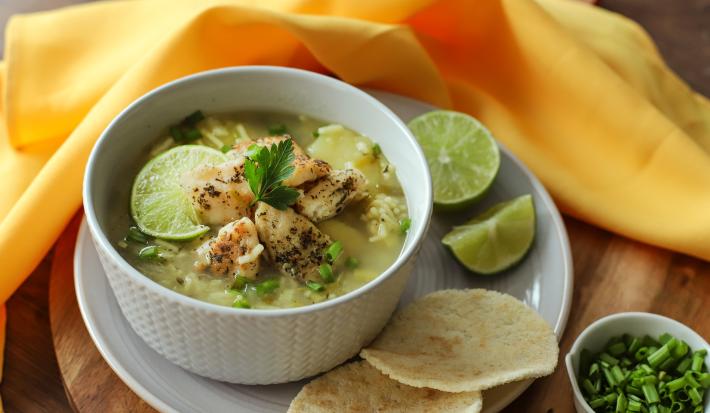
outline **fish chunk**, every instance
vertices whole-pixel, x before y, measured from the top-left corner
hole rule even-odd
[[[324,261],[324,251],[331,243],[331,239],[323,233],[310,221],[290,208],[279,210],[263,202],[259,202],[255,214],[255,223],[259,238],[264,245],[269,258],[280,272],[301,282],[309,280],[318,280],[318,268]]]
[[[315,180],[328,174],[332,169],[327,162],[310,158],[292,139],[293,150],[295,159],[293,163],[294,171],[288,178],[283,181],[284,186],[297,187],[307,182]],[[237,152],[243,155],[246,154],[248,147],[254,144],[266,147],[270,147],[283,141],[291,138],[288,134],[283,136],[259,138],[255,141],[249,140],[236,143],[232,148]]]
[[[181,178],[181,184],[188,195],[202,223],[210,225],[223,225],[245,216],[249,216],[250,204],[254,197],[244,176],[244,157],[240,157],[218,165],[202,165],[184,174]]]
[[[296,211],[305,216],[315,223],[329,219],[340,213],[350,203],[361,199],[366,195],[367,179],[360,171],[352,169],[334,170],[324,177],[319,179],[298,198],[294,207]]]
[[[251,279],[255,279],[259,271],[260,265],[260,255],[265,248],[259,241],[255,225],[247,216],[223,226],[216,236],[198,248],[197,252],[201,258],[196,265],[199,270],[210,269],[213,274],[223,276],[234,276],[239,275]]]

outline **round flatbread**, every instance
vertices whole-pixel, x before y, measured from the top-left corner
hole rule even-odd
[[[438,412],[467,413],[477,413],[482,410],[481,392],[447,393],[432,389],[411,387],[390,379],[366,362],[360,361],[344,365],[329,372],[305,385],[290,405],[288,413],[295,413],[368,412],[409,412],[434,413]]]
[[[425,387],[451,392],[480,391],[513,381],[539,377],[551,374],[557,365],[558,345],[555,335],[547,322],[533,310],[512,296],[482,289],[467,290],[445,290],[432,293],[417,300],[395,315],[377,339],[359,354],[378,369],[397,381],[416,387]]]

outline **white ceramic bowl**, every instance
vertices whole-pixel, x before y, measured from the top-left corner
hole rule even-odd
[[[102,263],[123,314],[137,334],[153,349],[181,367],[198,374],[218,380],[248,384],[270,384],[297,380],[331,369],[354,355],[378,334],[395,308],[414,264],[414,259],[429,225],[432,206],[431,180],[424,155],[408,129],[390,110],[366,93],[335,79],[306,71],[275,67],[236,67],[204,72],[180,79],[156,89],[134,102],[111,123],[99,139],[90,156],[84,182],[84,205],[87,221]],[[116,224],[115,211],[127,214],[131,182],[140,166],[138,161],[165,128],[198,108],[209,114],[254,110],[291,112],[342,124],[372,138],[395,166],[406,197],[412,223],[401,253],[395,262],[375,280],[352,292],[328,301],[300,308],[269,310],[227,308],[195,300],[158,285],[132,267],[120,256],[107,237],[107,229]]]
[[[577,381],[580,353],[585,348],[593,352],[601,351],[609,339],[614,336],[619,336],[626,333],[637,336],[649,335],[656,338],[664,333],[668,333],[681,340],[685,341],[693,351],[705,348],[710,354],[710,346],[707,341],[694,331],[678,321],[656,314],[640,312],[624,312],[610,315],[600,319],[591,324],[579,335],[565,359],[568,375],[573,389],[575,408],[578,413],[595,413],[584,399]],[[706,395],[704,399],[704,413],[710,413],[710,396]],[[708,365],[708,358],[706,357],[706,365]]]

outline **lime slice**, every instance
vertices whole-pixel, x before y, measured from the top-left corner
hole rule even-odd
[[[450,111],[431,111],[411,120],[408,125],[422,147],[431,171],[434,193],[434,204],[441,209],[459,209],[471,205],[483,196],[492,183],[499,169],[500,161],[499,149],[489,131],[476,119],[466,114]]]
[[[154,237],[170,240],[187,240],[201,235],[209,230],[209,226],[201,225],[187,195],[179,184],[180,175],[202,164],[217,164],[227,160],[226,156],[219,151],[208,147],[196,145],[183,145],[171,149],[159,155],[147,163],[137,175],[133,185],[131,199],[131,213],[136,223],[143,232]]]
[[[492,274],[508,268],[520,261],[529,249],[533,241],[535,232],[535,211],[531,195],[525,195],[509,201],[497,204],[482,214],[463,225],[457,226],[442,239],[443,243],[448,246],[459,261],[471,271],[481,274]]]

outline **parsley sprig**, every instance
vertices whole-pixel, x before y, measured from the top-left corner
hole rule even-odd
[[[259,201],[264,202],[280,210],[284,210],[295,202],[300,193],[292,188],[283,185],[283,181],[293,174],[294,170],[293,163],[294,159],[293,144],[291,139],[287,139],[269,147],[265,147],[254,144],[249,147],[246,154],[245,167],[244,173],[251,190],[255,196],[252,205]]]

